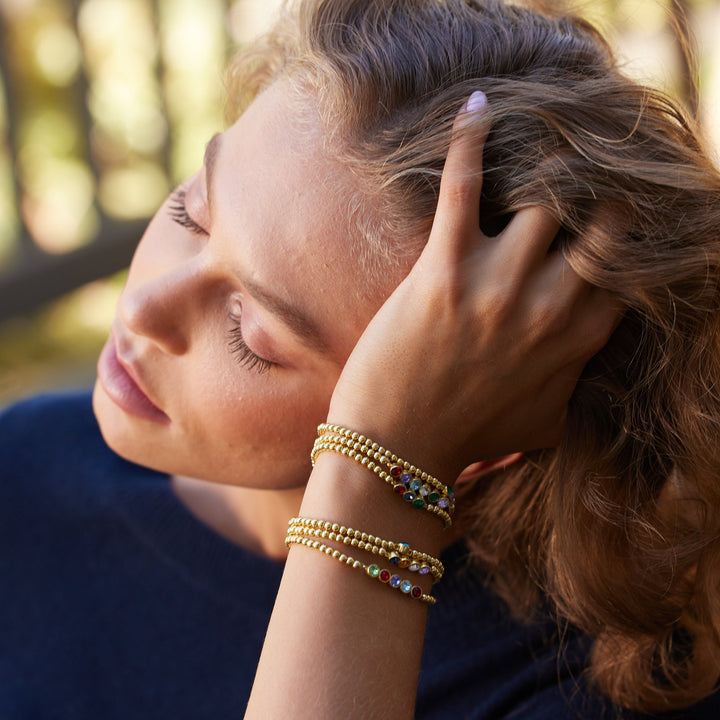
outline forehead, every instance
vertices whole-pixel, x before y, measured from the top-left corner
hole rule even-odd
[[[214,193],[219,208],[213,221],[223,239],[227,261],[236,266],[242,275],[301,309],[321,326],[328,338],[331,352],[343,362],[382,299],[383,292],[378,289],[368,294],[367,282],[357,268],[356,233],[351,232],[348,198],[357,189],[349,172],[330,156],[324,147],[322,126],[311,97],[301,102],[281,83],[276,83],[256,99],[237,122],[223,134],[214,164]]]

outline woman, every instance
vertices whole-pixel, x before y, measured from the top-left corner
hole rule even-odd
[[[235,125],[209,142],[202,170],[175,193],[150,225],[136,253],[108,343],[99,360],[93,407],[107,446],[124,458],[160,473],[125,464],[101,444],[83,398],[31,402],[4,415],[6,546],[23,547],[2,562],[9,608],[1,629],[8,642],[3,672],[8,717],[44,716],[33,687],[51,694],[44,713],[70,717],[216,715],[243,711],[272,601],[276,600],[245,717],[413,717],[416,695],[418,717],[600,717],[606,707],[595,687],[616,703],[642,712],[685,708],[710,694],[720,673],[714,593],[718,503],[714,490],[717,417],[717,202],[720,181],[687,120],[669,101],[620,77],[609,50],[591,27],[576,18],[547,16],[497,3],[308,0],[285,13],[272,33],[234,65],[232,98],[247,107]],[[559,647],[544,623],[527,630],[505,616],[483,586],[486,577],[518,616],[558,613],[568,645]],[[321,428],[311,473],[309,451],[324,420],[372,438],[432,476],[381,470],[384,454],[334,426]],[[400,539],[420,552],[414,584],[397,572],[399,593],[380,587],[385,564],[410,558]],[[447,576],[430,611],[423,659],[423,630],[441,550]],[[486,575],[461,572],[462,537]],[[713,716],[712,698],[682,717]],[[590,640],[588,684],[580,677]],[[444,484],[458,477],[457,502]],[[67,561],[46,562],[53,546]],[[39,654],[39,635],[53,650]]]

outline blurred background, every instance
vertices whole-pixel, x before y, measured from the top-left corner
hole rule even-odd
[[[93,382],[95,360],[106,337],[127,265],[145,224],[173,186],[200,166],[205,145],[213,133],[223,128],[223,70],[232,53],[267,27],[281,0],[0,0],[0,407],[21,396],[47,389],[88,385]],[[620,53],[627,73],[668,90],[699,115],[711,144],[720,149],[720,0],[597,0],[585,3],[586,13],[605,30]],[[681,49],[683,35],[693,38],[697,56],[697,91]]]

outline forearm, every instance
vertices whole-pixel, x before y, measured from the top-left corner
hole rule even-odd
[[[427,606],[368,577],[364,570],[343,564],[334,558],[307,547],[294,547],[290,552],[270,624],[245,719],[302,718],[412,718],[422,649]],[[394,541],[407,541],[412,547],[437,556],[442,545],[442,521],[399,501],[371,472],[350,459],[334,453],[321,454],[309,482],[301,512],[303,516],[332,521]],[[362,550],[348,546],[343,552],[361,561],[383,565],[382,559],[374,558]],[[417,581],[426,593],[431,591],[429,574]]]

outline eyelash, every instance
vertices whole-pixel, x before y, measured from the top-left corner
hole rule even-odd
[[[231,353],[235,354],[240,365],[261,374],[269,371],[275,364],[259,356],[251,350],[244,340],[239,317],[230,313],[230,318],[234,325],[227,334]],[[208,235],[206,231],[188,215],[185,203],[186,191],[179,187],[172,193],[169,213],[172,220],[196,234]]]
[[[237,360],[240,365],[250,370],[254,370],[260,374],[267,372],[276,364],[259,356],[251,350],[244,340],[240,323],[240,318],[231,313],[230,318],[235,324],[229,332],[229,339],[230,351],[237,356]]]
[[[182,188],[178,188],[171,194],[171,201],[168,211],[172,220],[195,234],[202,235],[207,235],[206,230],[193,220],[189,215],[187,211],[185,202],[186,196],[186,190]]]

